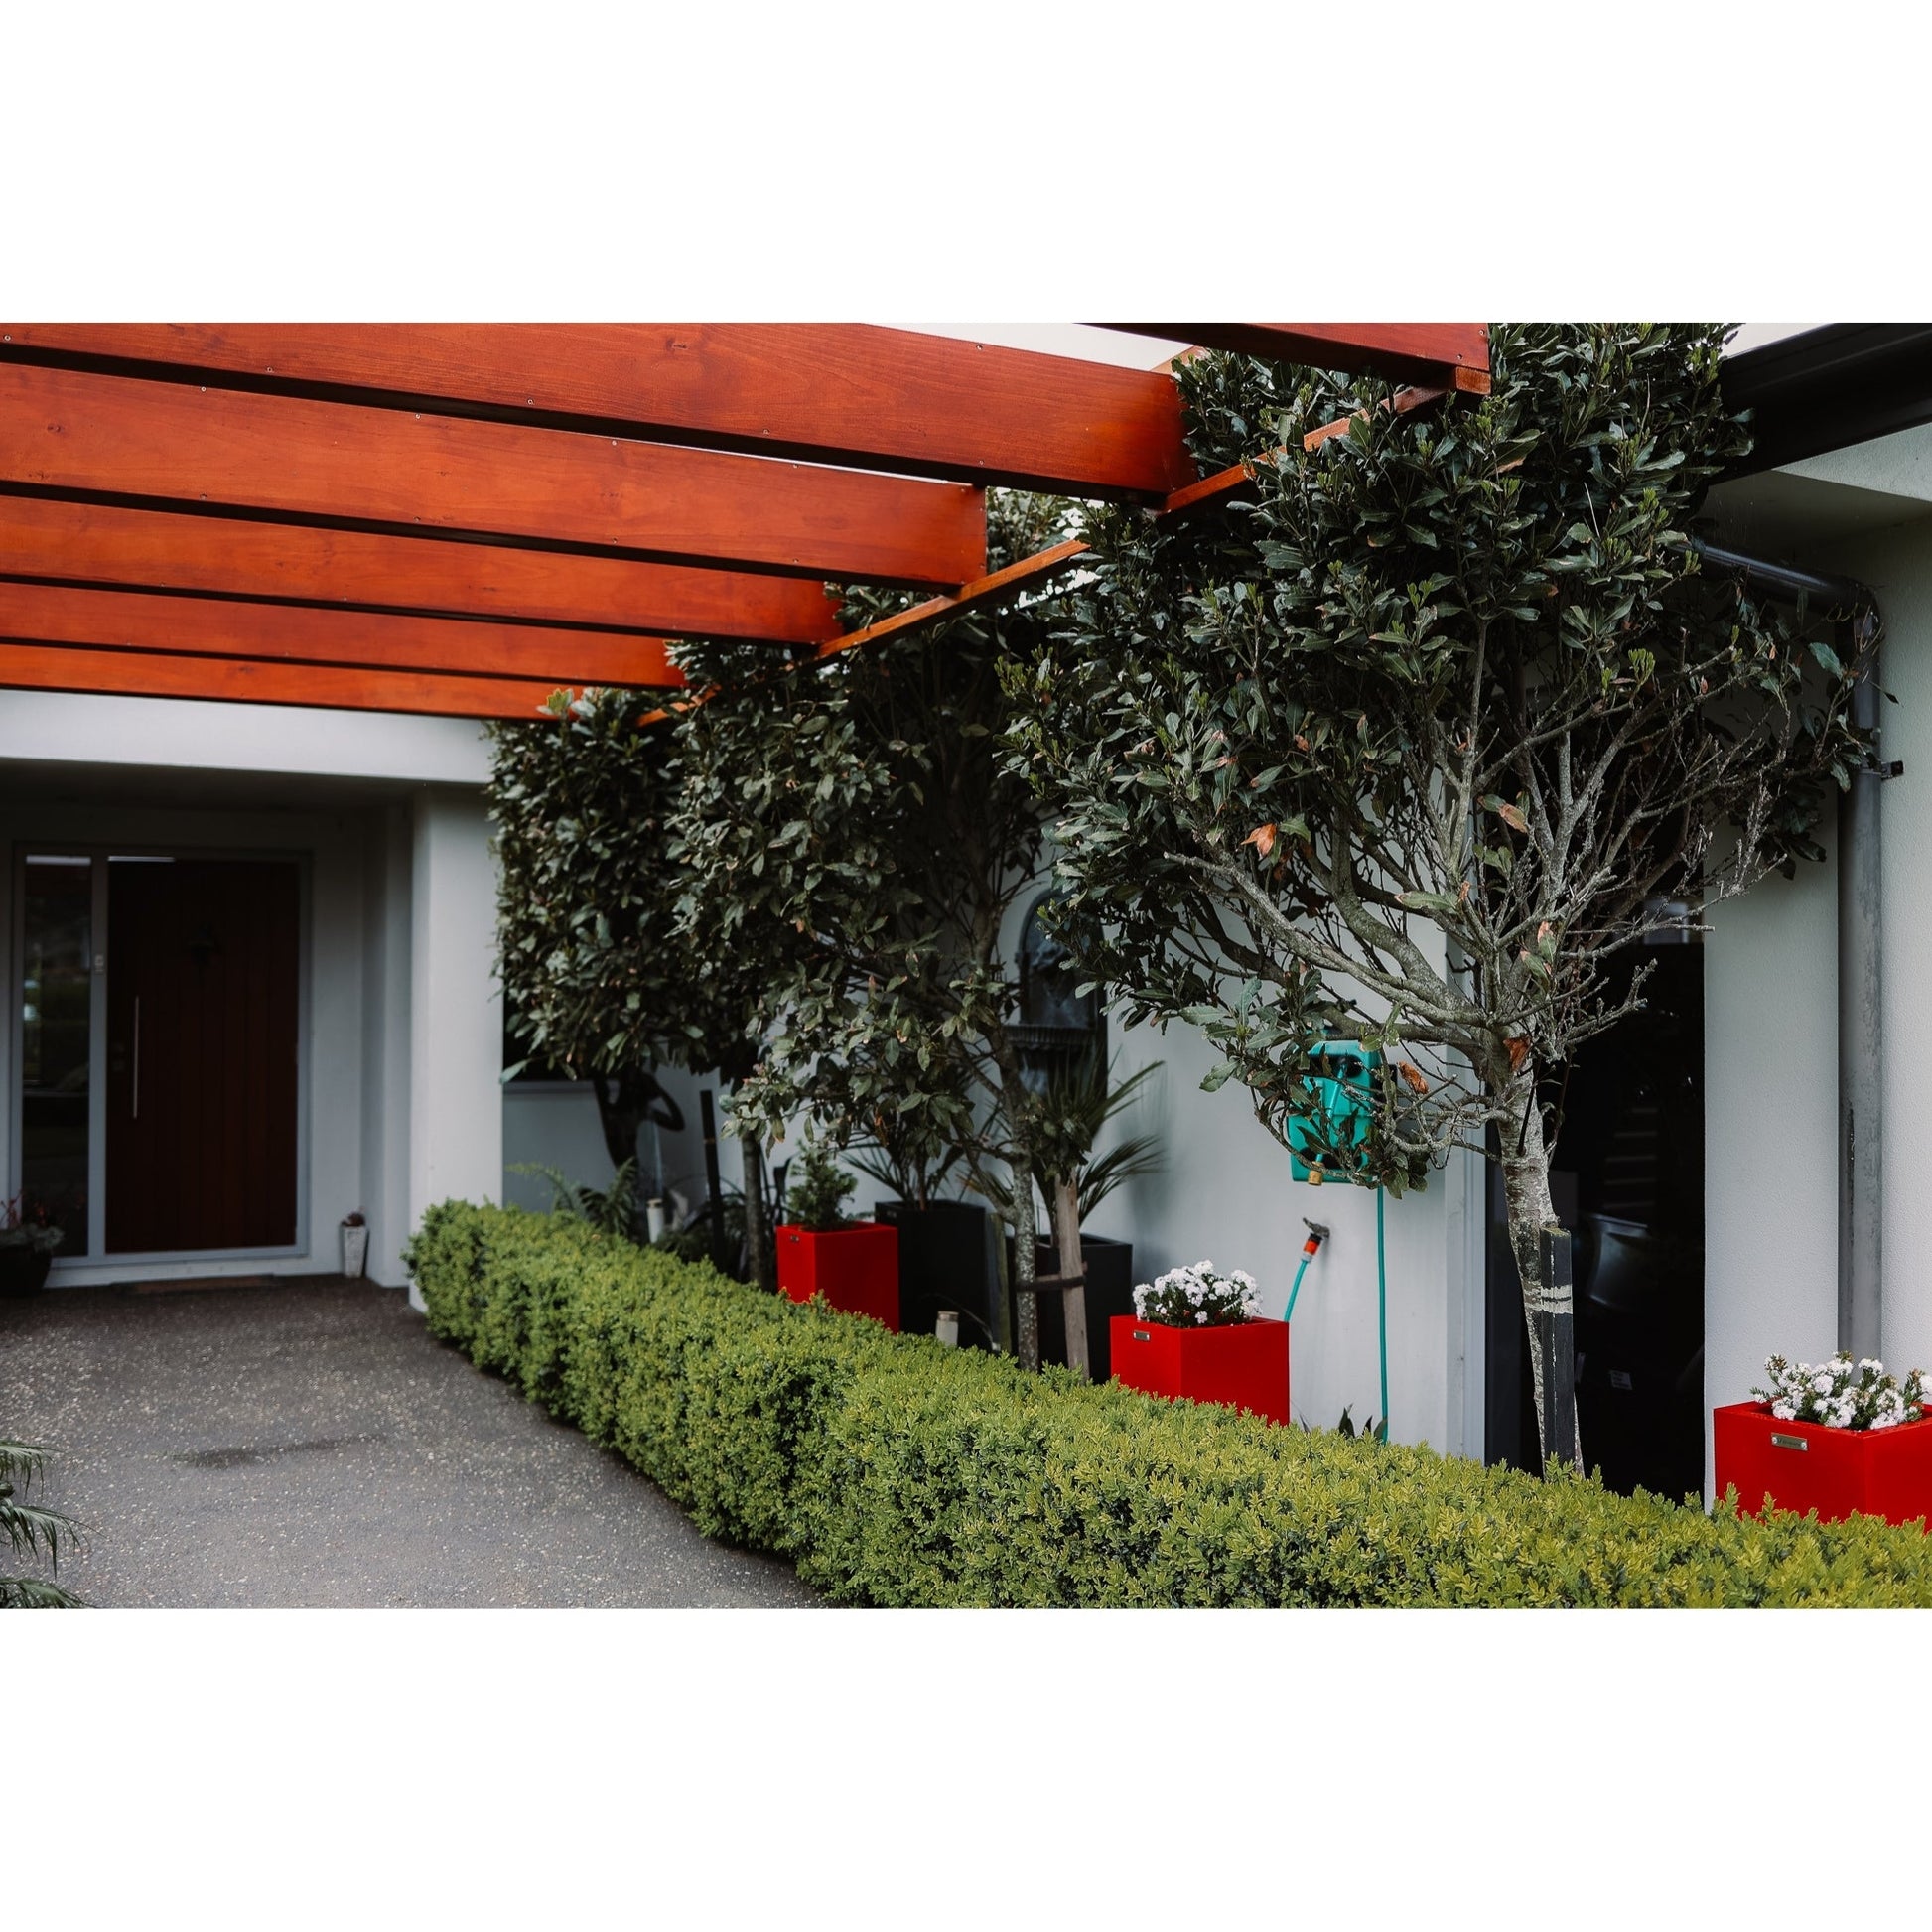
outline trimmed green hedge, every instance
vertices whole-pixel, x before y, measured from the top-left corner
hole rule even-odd
[[[1417,1449],[1270,1426],[1222,1408],[1157,1401],[1112,1385],[1090,1389],[1062,1371],[1028,1378],[1009,1361],[888,1333],[871,1322],[789,1303],[564,1219],[451,1202],[431,1210],[408,1255],[435,1332],[621,1455],[689,1510],[703,1532],[795,1559],[801,1577],[840,1600],[887,1605],[1599,1605],[1932,1604],[1932,1538],[1869,1520],[1823,1526],[1782,1513],[1763,1523],[1644,1496],[1626,1500],[1579,1478],[1542,1480]]]

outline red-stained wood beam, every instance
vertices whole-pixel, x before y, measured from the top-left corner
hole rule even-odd
[[[540,715],[554,687],[540,682],[152,653],[77,649],[40,644],[0,642],[0,688],[57,690],[71,693],[125,695],[450,716],[477,719],[530,720]]]
[[[1398,390],[1380,406],[1400,415],[1408,414],[1445,399],[1451,391],[1443,388],[1411,387]],[[1352,415],[1329,422],[1306,434],[1303,439],[1304,450],[1311,451],[1332,438],[1346,433],[1353,422],[1366,415],[1367,411],[1357,411]]]
[[[1377,374],[1399,382],[1486,394],[1490,386],[1487,325],[1478,324],[1139,323],[1102,325],[1111,328],[1302,365],[1357,374]]]
[[[337,611],[301,606],[0,582],[0,639],[66,646],[347,666],[645,688],[682,688],[686,679],[668,660],[664,640],[624,634],[458,620]]]
[[[589,435],[14,364],[0,364],[0,482],[56,494],[104,493],[168,506],[204,504],[277,513],[299,520],[497,534],[551,544],[612,547],[664,562],[750,566],[788,575],[952,587],[984,572],[984,493],[965,485],[887,477]]]
[[[1005,601],[1028,587],[1040,585],[1076,567],[1090,547],[1080,540],[1069,540],[966,585],[956,593],[932,599],[820,645],[817,655],[822,659],[859,646],[913,633],[951,620],[979,606]]]
[[[652,632],[810,644],[838,635],[837,606],[816,581],[454,541],[386,535],[0,494],[0,576],[47,579],[85,585],[162,589]]]
[[[505,420],[585,423],[657,439],[1092,496],[1158,499],[1192,480],[1175,385],[1165,375],[883,327],[819,324],[396,325],[229,324],[0,324],[0,355],[64,356],[254,384],[280,393],[372,396],[443,411],[483,410]]]
[[[1078,568],[1089,546],[1073,539],[1021,560],[999,572],[821,644],[817,654],[822,659],[856,647],[913,633],[948,621],[975,607],[1001,602],[1028,586],[1041,585]],[[1281,452],[1263,452],[1252,459],[1210,475],[1169,495],[1156,513],[1163,522],[1226,507],[1255,482],[1258,466],[1274,464]],[[1387,405],[1401,415],[1444,399],[1447,390],[1411,388],[1396,392]],[[1344,417],[1310,432],[1303,439],[1304,448],[1311,451],[1333,436],[1346,432],[1354,417]]]

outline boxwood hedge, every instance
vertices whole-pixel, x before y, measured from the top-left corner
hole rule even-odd
[[[1087,1388],[1062,1371],[1029,1378],[1007,1360],[888,1333],[866,1320],[792,1304],[576,1223],[514,1209],[448,1203],[431,1210],[408,1256],[436,1333],[624,1458],[687,1509],[704,1532],[794,1559],[802,1578],[842,1601],[886,1605],[1736,1605],[1932,1603],[1932,1542],[1921,1532],[1862,1519],[1830,1526],[1780,1513],[1764,1522],[1643,1495],[1624,1499],[1579,1477],[1535,1478],[1414,1449],[1277,1427],[1221,1408],[1156,1401],[1113,1385]]]

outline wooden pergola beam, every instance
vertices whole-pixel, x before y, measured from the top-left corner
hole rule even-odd
[[[0,641],[0,688],[408,713],[487,720],[532,720],[541,714],[555,686],[540,682],[174,654],[83,649]]]
[[[1081,540],[1068,540],[966,585],[957,592],[931,599],[820,645],[817,655],[821,659],[892,637],[909,635],[954,619],[979,606],[1003,602],[1031,586],[1039,586],[1077,567],[1091,547]]]
[[[0,576],[49,580],[88,586],[167,590],[647,632],[667,636],[700,635],[794,643],[820,642],[838,634],[838,607],[816,581],[518,548],[0,494]]]
[[[552,426],[563,422],[666,441],[1091,496],[1157,499],[1192,480],[1176,390],[1166,375],[895,329],[827,324],[382,325],[224,324],[187,325],[0,324],[0,356],[30,355],[252,385],[276,393],[369,400]]]
[[[0,482],[52,494],[103,493],[165,507],[205,505],[270,512],[300,521],[504,535],[556,546],[603,546],[669,563],[738,565],[794,576],[952,587],[984,572],[984,493],[967,485],[874,475],[604,437],[7,363],[0,365]]]
[[[0,640],[73,647],[507,678],[562,684],[602,684],[678,689],[686,679],[669,661],[664,640],[621,633],[356,612],[188,596],[94,590],[0,581]]]
[[[1001,602],[1030,586],[1039,586],[1078,568],[1089,546],[1078,540],[1071,540],[1023,559],[997,572],[821,644],[817,655],[821,659],[864,645],[916,633],[979,606]],[[1169,521],[1227,507],[1255,482],[1259,466],[1274,464],[1282,452],[1268,452],[1200,479],[1167,497],[1155,514],[1162,520]],[[1399,391],[1384,405],[1400,416],[1445,399],[1445,389],[1408,388]],[[1305,434],[1302,446],[1311,451],[1347,430],[1354,417],[1343,417]]]
[[[1112,323],[1101,326],[1297,364],[1356,374],[1372,374],[1421,386],[1487,394],[1490,386],[1487,325],[1479,324]]]

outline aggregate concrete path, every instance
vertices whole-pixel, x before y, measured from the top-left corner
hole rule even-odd
[[[79,1519],[85,1546],[61,1562],[57,1580],[92,1604],[104,1606],[787,1606],[817,1601],[787,1564],[707,1541],[654,1485],[430,1336],[402,1291],[327,1277],[182,1291],[47,1291],[29,1300],[0,1300],[0,1435],[51,1446],[58,1455],[32,1494]],[[8,1573],[46,1574],[0,1550]]]

